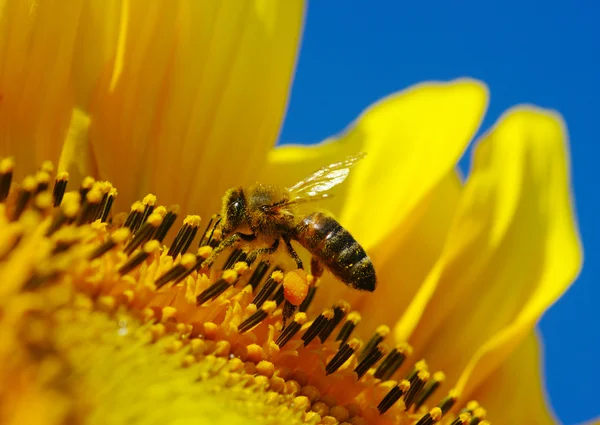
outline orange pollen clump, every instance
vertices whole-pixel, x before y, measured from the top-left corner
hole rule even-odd
[[[24,271],[14,278],[14,292],[42,293],[60,285],[71,288],[77,297],[67,299],[74,309],[79,308],[71,300],[84,295],[95,309],[111,316],[124,313],[150,326],[153,342],[170,335],[178,337],[164,348],[169,353],[183,353],[181,367],[188,367],[209,357],[221,358],[230,363],[231,380],[237,381],[242,376],[251,376],[253,381],[282,396],[280,400],[304,419],[316,423],[373,424],[382,423],[464,423],[467,418],[485,419],[485,411],[475,403],[468,404],[458,417],[454,414],[457,395],[453,393],[432,405],[433,394],[445,379],[442,372],[430,373],[424,361],[416,362],[406,377],[397,375],[412,351],[408,344],[385,344],[391,329],[384,325],[375,329],[372,338],[364,341],[354,335],[362,315],[343,300],[315,315],[310,303],[318,293],[318,279],[300,270],[285,271],[273,264],[277,257],[269,254],[247,263],[243,244],[229,249],[229,254],[208,267],[206,261],[218,245],[219,232],[218,221],[211,220],[203,234],[196,239],[201,221],[199,216],[188,216],[171,244],[165,247],[168,232],[178,218],[178,208],[158,206],[156,196],[150,194],[133,204],[128,215],[120,217],[110,211],[117,191],[108,183],[86,178],[74,192],[66,192],[68,177],[64,172],[56,175],[53,189],[47,188],[53,168],[46,164],[42,174],[26,177],[21,185],[12,184],[13,161],[5,158],[0,163],[0,218],[3,234],[0,256],[4,259],[23,255]],[[283,326],[283,308],[286,300],[293,306],[287,322]],[[35,245],[35,258],[26,258]]]

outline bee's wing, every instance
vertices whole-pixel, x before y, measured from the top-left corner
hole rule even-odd
[[[320,169],[305,179],[297,183],[288,189],[291,194],[290,201],[295,203],[321,199],[328,197],[327,191],[344,181],[347,177],[351,167],[355,165],[358,161],[365,157],[365,153],[361,152],[342,161],[328,165]]]

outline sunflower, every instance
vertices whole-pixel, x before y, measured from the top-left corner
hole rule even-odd
[[[472,170],[463,184],[455,165],[478,129],[487,106],[487,90],[482,82],[469,79],[426,83],[389,96],[367,109],[345,133],[312,147],[273,147],[284,115],[302,27],[304,4],[300,1],[149,2],[137,1],[4,1],[0,6],[0,139],[4,158],[0,162],[0,420],[4,424],[132,424],[233,423],[415,424],[555,423],[543,397],[539,343],[534,328],[539,318],[576,277],[583,261],[570,196],[566,127],[557,112],[521,105],[506,112],[476,144]],[[369,253],[377,273],[377,289],[370,294],[348,288],[330,275],[298,270],[284,250],[251,259],[245,243],[228,249],[209,267],[208,263],[222,239],[216,214],[226,189],[263,181],[289,187],[316,169],[362,151],[368,154],[324,205]],[[281,308],[296,295],[299,304],[284,326]]]

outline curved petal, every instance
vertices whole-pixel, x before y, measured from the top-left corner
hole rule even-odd
[[[458,381],[457,388],[467,395],[503,362],[535,324],[540,316],[562,293],[576,277],[581,266],[582,256],[570,199],[565,130],[561,119],[555,113],[532,107],[519,107],[507,112],[492,131],[484,137],[475,150],[473,170],[466,185],[442,255],[395,329],[395,338],[408,339],[415,348],[415,356],[426,358],[434,369],[443,369],[450,383]]]
[[[556,424],[557,422],[546,400],[543,382],[542,352],[538,336],[532,330],[500,367],[490,374],[483,383],[467,396],[477,401],[487,410],[487,419],[493,423],[518,423],[544,425]]]
[[[301,0],[285,1],[254,0],[217,2],[152,2],[140,1],[122,2],[114,63],[107,68],[93,94],[89,112],[92,120],[89,137],[97,161],[100,178],[111,180],[119,190],[121,207],[152,190],[163,204],[180,203],[185,211],[207,215],[217,210],[224,191],[229,187],[246,183],[255,177],[278,134],[287,103],[289,87],[295,64],[305,5]]]
[[[0,156],[9,155],[15,157],[18,164],[17,175],[34,172],[44,160],[58,160],[62,143],[70,119],[74,96],[71,80],[71,70],[83,4],[82,0],[72,0],[57,2],[44,2],[15,0],[0,2],[0,92]]]

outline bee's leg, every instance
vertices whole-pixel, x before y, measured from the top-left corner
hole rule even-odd
[[[296,252],[291,244],[291,242],[290,237],[286,235],[282,235],[282,237],[285,243],[289,253],[297,264],[298,269],[304,269],[302,261]]]
[[[273,254],[278,248],[280,243],[279,238],[277,238],[270,247],[264,248],[259,248],[254,250],[249,253],[246,259],[246,261],[249,265],[253,263],[256,259],[258,256],[266,254]]]
[[[320,278],[322,275],[324,271],[324,267],[322,263],[316,257],[312,257],[311,260],[311,275],[316,279]]]
[[[250,235],[237,232],[231,235],[222,241],[220,243],[213,251],[209,257],[202,263],[201,267],[210,267],[214,262],[220,253],[225,249],[233,245],[239,241],[242,240],[249,242],[257,238],[255,234],[250,234]]]

